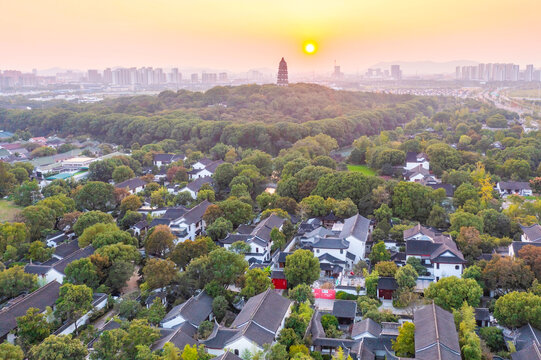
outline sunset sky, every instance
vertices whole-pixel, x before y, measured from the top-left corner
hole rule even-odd
[[[541,0],[255,0],[0,0],[0,69],[43,69],[53,67],[81,69],[120,66],[204,67],[240,71],[261,67],[274,68],[283,55],[295,69],[322,71],[331,69],[335,58],[345,72],[361,71],[378,61],[447,61],[464,59],[485,62],[515,62],[524,65],[529,62],[541,67]],[[318,51],[312,56],[302,52],[303,43],[313,39],[318,45]]]

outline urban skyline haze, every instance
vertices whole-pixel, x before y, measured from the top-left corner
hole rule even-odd
[[[114,1],[23,0],[3,2],[0,6],[2,14],[25,14],[17,16],[4,16],[0,26],[0,44],[3,53],[0,62],[0,69],[18,69],[26,71],[55,67],[79,69],[102,69],[114,66],[194,67],[245,71],[252,68],[276,68],[276,58],[284,56],[292,68],[308,71],[328,71],[336,59],[344,72],[361,71],[378,62],[473,60],[479,62],[515,62],[522,66],[541,63],[541,24],[535,19],[541,8],[541,2],[532,0],[516,1],[417,0],[345,1],[254,1],[234,0],[227,1],[119,0]],[[310,55],[302,52],[305,41],[314,41],[318,51]]]

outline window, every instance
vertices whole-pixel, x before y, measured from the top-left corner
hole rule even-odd
[[[239,355],[239,350],[237,349],[235,349],[234,352],[235,355]]]
[[[320,249],[317,249],[316,252],[319,253],[320,253]]]
[[[440,269],[440,264],[438,263],[436,263],[436,269]]]
[[[340,254],[343,254],[343,249],[340,249]]]
[[[259,253],[259,249],[260,248],[256,247],[256,253]]]
[[[459,265],[455,265],[455,269],[458,270],[459,270]]]
[[[436,277],[436,282],[439,281],[439,277]]]

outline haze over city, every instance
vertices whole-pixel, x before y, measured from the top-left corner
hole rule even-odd
[[[360,72],[381,61],[432,61],[441,62],[459,60],[528,64],[541,64],[541,24],[538,20],[541,3],[535,0],[515,1],[418,0],[346,1],[226,1],[204,0],[200,1],[146,0],[114,1],[25,0],[21,1],[5,1],[1,4],[0,43],[2,50],[0,69],[15,69],[26,71],[51,68],[78,69],[143,66],[166,67],[193,67],[244,71],[255,68],[275,69],[280,56],[286,57],[291,68],[297,71],[330,71],[335,59],[346,73]],[[313,41],[316,45],[315,53],[307,55],[302,51],[305,41]]]

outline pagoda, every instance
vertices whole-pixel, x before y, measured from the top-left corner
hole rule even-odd
[[[279,64],[279,67],[277,79],[277,85],[280,86],[288,86],[288,73],[287,64],[283,57],[282,58]]]

